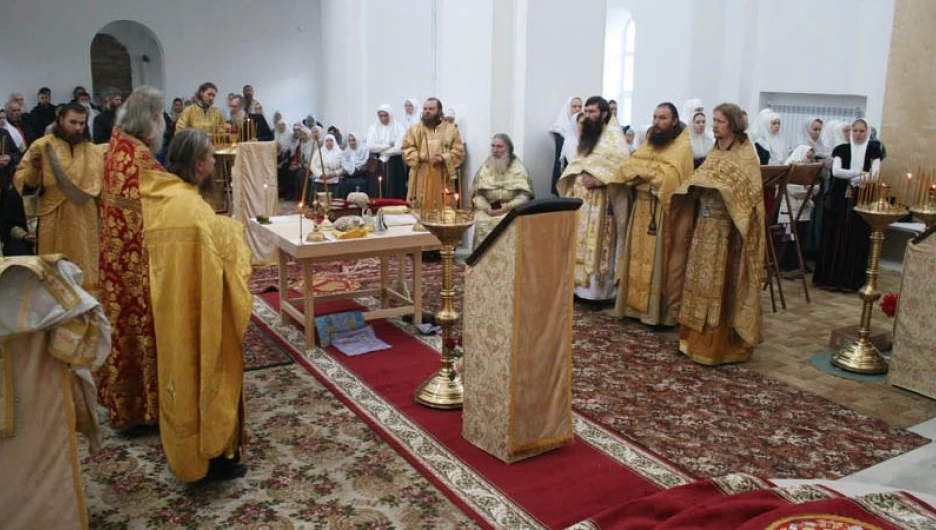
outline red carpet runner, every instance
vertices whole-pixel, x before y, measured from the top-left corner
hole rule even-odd
[[[271,309],[254,318],[290,350],[298,361],[333,390],[339,398],[363,418],[384,438],[478,522],[488,527],[511,528],[563,528],[620,505],[690,481],[690,477],[643,449],[593,425],[585,425],[585,430],[593,430],[596,437],[585,442],[579,437],[576,444],[523,462],[507,465],[470,444],[461,437],[462,417],[459,411],[438,411],[418,405],[414,400],[414,388],[438,368],[438,353],[391,322],[382,320],[372,322],[379,337],[393,346],[390,350],[349,358],[329,347],[327,356],[303,357],[296,348],[301,346],[301,334],[292,326],[280,326],[278,316],[278,292],[259,295]],[[359,309],[354,302],[342,301],[317,305],[317,315]],[[577,433],[583,431],[579,424],[587,421],[577,417]]]

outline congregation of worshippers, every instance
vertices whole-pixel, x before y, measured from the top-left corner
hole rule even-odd
[[[372,125],[362,135],[339,124],[322,124],[314,115],[286,117],[276,110],[278,101],[264,106],[251,85],[222,97],[214,83],[204,82],[188,97],[171,97],[144,85],[125,95],[112,90],[95,101],[83,87],[76,87],[68,103],[58,104],[47,87],[37,91],[37,103],[29,112],[22,93],[12,93],[0,112],[0,206],[0,235],[3,257],[43,255],[45,277],[88,294],[80,302],[95,308],[72,352],[61,357],[81,370],[87,413],[98,402],[107,409],[111,428],[122,430],[158,425],[169,468],[184,482],[244,476],[245,468],[238,458],[243,429],[243,363],[241,345],[250,312],[251,257],[242,225],[215,211],[202,197],[216,171],[213,140],[218,131],[242,139],[275,142],[279,199],[309,203],[313,193],[329,188],[340,199],[354,192],[400,200],[414,207],[424,201],[419,179],[437,178],[444,187],[460,181],[465,152],[456,114],[437,98],[375,105]],[[762,295],[766,237],[800,241],[806,268],[791,245],[780,246],[779,266],[792,277],[812,268],[814,284],[827,289],[853,291],[862,286],[869,249],[868,228],[851,211],[857,183],[878,171],[886,151],[867,120],[840,121],[807,120],[794,145],[785,143],[780,115],[768,108],[748,112],[733,103],[661,102],[642,126],[618,123],[616,103],[595,95],[562,101],[555,123],[541,133],[554,139],[552,193],[582,200],[576,219],[573,271],[576,297],[606,304],[614,315],[653,326],[678,326],[680,352],[701,364],[746,362],[763,339]],[[477,247],[511,210],[535,198],[531,178],[506,131],[492,135],[485,163],[462,186],[466,206],[475,212],[475,234],[468,246]],[[818,186],[788,186],[789,201],[763,185],[761,167],[816,163],[823,163]],[[11,329],[30,324],[0,310],[0,323]],[[198,399],[208,384],[215,398],[207,403]],[[3,299],[1,305],[18,304],[24,297]],[[766,232],[769,223],[784,228]]]

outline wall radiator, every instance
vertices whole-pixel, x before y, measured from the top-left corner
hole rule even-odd
[[[824,125],[833,120],[851,121],[864,115],[864,110],[858,106],[832,106],[777,104],[771,105],[769,100],[766,105],[781,115],[781,135],[785,140],[789,150],[793,150],[800,142],[801,136],[808,122],[817,117],[823,120]]]

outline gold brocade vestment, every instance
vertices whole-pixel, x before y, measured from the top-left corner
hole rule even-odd
[[[512,209],[533,198],[532,182],[527,170],[520,160],[514,158],[503,175],[495,174],[487,162],[478,170],[472,185],[472,200],[475,207],[475,221],[474,248],[478,246],[506,215],[506,213],[495,216],[488,215],[487,210],[494,204],[500,203],[501,207]]]
[[[17,169],[14,180],[17,191],[22,195],[24,187],[41,188],[37,214],[39,224],[37,238],[37,255],[63,254],[72,262],[79,266],[83,273],[82,287],[93,296],[97,296],[99,244],[97,199],[101,192],[103,177],[103,155],[107,145],[96,146],[87,140],[71,147],[65,140],[50,134],[35,141],[26,152]],[[50,146],[55,153],[73,189],[71,195],[85,195],[85,200],[76,202],[60,187],[53,173],[52,162],[46,154],[46,146]],[[37,152],[42,154],[41,169],[34,168],[29,159]]]
[[[676,321],[666,310],[662,297],[667,280],[665,247],[670,232],[666,219],[673,193],[682,183],[690,178],[693,172],[693,161],[688,126],[671,143],[660,149],[647,141],[625,162],[621,170],[620,184],[609,187],[609,198],[616,213],[629,211],[629,215],[616,215],[617,229],[622,238],[617,263],[618,294],[614,311],[615,316],[639,318],[646,325],[675,325]]]
[[[606,124],[598,143],[590,154],[577,156],[570,162],[556,184],[560,196],[581,198],[584,202],[578,213],[576,234],[574,279],[578,296],[594,299],[608,299],[614,296],[614,262],[617,244],[616,225],[609,207],[608,186],[620,182],[622,165],[629,155],[623,135],[620,128]],[[579,177],[583,173],[587,173],[599,180],[603,185],[589,189],[584,186]],[[614,211],[615,216],[627,215],[626,212]]]
[[[205,109],[196,103],[185,108],[180,115],[176,123],[176,132],[180,132],[186,129],[193,128],[198,129],[208,134],[217,133],[226,130],[227,124],[220,109],[214,106]]]
[[[407,194],[407,200],[410,204],[421,205],[426,201],[427,208],[441,207],[441,192],[447,188],[452,193],[461,191],[455,189],[454,181],[457,170],[465,160],[465,149],[458,128],[443,120],[438,126],[429,129],[421,122],[413,126],[407,131],[402,146],[402,153],[406,164],[411,168]],[[443,163],[432,168],[435,181],[429,182],[431,159],[432,155],[441,155]],[[431,197],[424,197],[430,190],[434,190]]]
[[[765,250],[765,211],[759,162],[748,141],[736,140],[729,150],[713,149],[691,178],[675,191],[669,216],[673,236],[668,258],[671,271],[678,280],[667,284],[666,298],[670,308],[677,308],[680,327],[680,350],[696,362],[713,365],[748,360],[754,348],[763,341],[762,328],[761,287]]]
[[[252,299],[248,286],[251,269],[251,255],[246,243],[243,225],[232,219],[218,216],[199,194],[196,186],[184,182],[174,175],[157,171],[148,171],[140,182],[144,235],[148,250],[152,306],[158,350],[159,416],[160,436],[170,469],[180,479],[187,482],[199,480],[207,473],[210,459],[221,456],[232,457],[241,448],[244,426],[242,345],[250,315]]]

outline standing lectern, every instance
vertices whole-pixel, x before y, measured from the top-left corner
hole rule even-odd
[[[528,202],[511,211],[469,257],[465,278],[463,343],[465,355],[463,374],[464,387],[463,434],[466,440],[508,464],[572,443],[574,438],[572,419],[572,361],[573,277],[576,212],[582,203],[580,199],[541,199]]]

